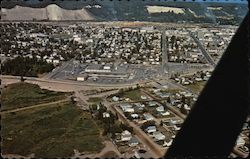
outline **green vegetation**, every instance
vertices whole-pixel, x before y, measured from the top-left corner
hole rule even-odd
[[[99,103],[103,101],[103,99],[98,97],[92,97],[88,99],[88,102],[91,103]]]
[[[70,100],[59,104],[52,104],[45,107],[39,107],[23,111],[20,111],[12,113],[5,113],[1,114],[2,119],[1,123],[2,127],[1,133],[2,139],[2,154],[16,154],[26,156],[34,152],[36,158],[68,157],[73,156],[75,149],[81,152],[87,152],[91,153],[98,152],[105,146],[102,143],[101,132],[99,128],[88,112],[84,112],[78,108]],[[13,108],[18,107],[14,104],[23,104],[23,99],[29,98],[39,100],[39,102],[43,102],[51,98],[42,98],[45,96],[40,96],[39,92],[44,91],[48,93],[46,97],[57,92],[52,92],[45,90],[41,90],[38,86],[25,83],[16,83],[8,86],[3,92],[4,97],[3,99],[3,103],[8,103],[9,107]],[[30,101],[21,106],[33,105],[34,104]],[[20,103],[14,102],[14,100],[21,101]],[[13,94],[14,98],[11,98],[11,94]],[[27,89],[33,93],[27,92]],[[12,99],[12,103],[8,101]],[[64,96],[66,94],[59,94]]]
[[[41,89],[38,85],[26,83],[24,82],[19,82],[21,83],[16,83],[8,85],[7,87],[3,89],[2,98],[2,110],[6,110],[24,107],[27,106],[56,101],[61,99],[65,99],[66,96],[70,94],[71,93],[56,92],[43,89]]]
[[[133,90],[129,90],[122,93],[121,97],[126,98],[128,98],[132,100],[140,100],[141,98],[141,91],[138,89],[131,89]]]
[[[48,72],[49,72],[54,69],[54,68],[53,64],[47,63],[46,61],[40,60],[34,57],[32,58],[26,57],[22,57],[20,56],[13,59],[9,59],[5,62],[3,63],[1,68],[2,74],[5,74],[19,76],[29,76],[36,77],[40,74],[42,74]]]
[[[180,92],[180,89],[164,89],[166,90],[161,90],[162,93],[176,93]]]
[[[69,157],[73,155],[73,149],[77,149],[81,152],[95,152],[99,151],[103,148],[102,141],[100,137],[100,132],[97,126],[91,118],[90,114],[82,112],[71,103],[64,104],[59,104],[53,107],[38,108],[26,111],[21,111],[14,114],[6,114],[2,115],[2,131],[1,135],[3,139],[2,152],[4,154],[13,154],[28,155],[35,152],[35,157],[41,158],[48,157]]]
[[[200,82],[197,82],[193,84],[187,85],[185,86],[190,89],[196,93],[200,93],[204,87],[206,82],[204,81]]]
[[[121,133],[122,131],[127,130],[131,132],[133,132],[133,128],[122,123],[118,120],[118,118],[117,114],[113,114],[110,110],[109,112],[106,107],[101,103],[98,106],[94,104],[90,106],[90,110],[93,116],[95,116],[95,120],[96,118],[99,126],[100,125],[103,129],[102,135],[110,135],[110,137],[115,138],[115,134],[117,133]],[[109,115],[109,117],[105,117],[104,118],[103,113],[108,113]]]

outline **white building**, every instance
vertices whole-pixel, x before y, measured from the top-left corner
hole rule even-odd
[[[154,118],[151,114],[147,113],[143,114],[144,119],[148,121],[154,120]]]
[[[157,131],[156,128],[156,126],[150,126],[148,127],[144,130],[148,133],[152,133]]]
[[[121,141],[127,141],[131,140],[132,136],[130,132],[127,130],[126,130],[122,132],[121,135]]]
[[[80,74],[78,75],[76,80],[79,81],[83,81],[87,80],[88,76],[85,74]]]
[[[103,118],[109,118],[110,116],[110,114],[108,112],[104,112],[103,114]]]
[[[165,138],[165,134],[164,136],[161,132],[157,131],[158,132],[154,132],[153,135],[153,136],[156,140],[157,141],[164,140]]]

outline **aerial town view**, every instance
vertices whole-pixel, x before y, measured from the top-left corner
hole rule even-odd
[[[5,158],[53,158],[57,157],[94,158],[162,158],[168,150],[206,83],[212,75],[213,71],[230,42],[247,12],[247,3],[207,3],[203,2],[129,1],[77,1],[70,3],[66,1],[3,1],[1,9],[0,31],[1,35],[0,41],[1,77],[1,155]],[[241,132],[229,157],[233,158],[238,157],[246,158],[249,154],[249,116],[245,123]]]

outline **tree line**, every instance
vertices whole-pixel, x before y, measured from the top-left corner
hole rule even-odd
[[[7,59],[1,66],[1,73],[6,75],[23,76],[36,77],[40,74],[42,74],[48,72],[49,72],[54,69],[54,65],[43,60],[38,59],[35,57],[32,58],[19,56],[13,59]]]

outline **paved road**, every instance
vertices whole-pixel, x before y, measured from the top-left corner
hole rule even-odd
[[[169,72],[168,57],[167,53],[168,51],[168,39],[166,37],[166,31],[165,28],[162,32],[162,42],[161,40],[162,46],[162,65],[163,73],[168,72]]]
[[[209,54],[205,49],[204,47],[199,40],[200,39],[198,39],[193,35],[194,34],[190,32],[190,35],[194,40],[197,44],[198,46],[201,50],[201,51],[208,62],[213,66],[217,65],[216,64],[212,58]]]
[[[90,83],[80,82],[68,80],[58,80],[48,79],[32,77],[26,77],[25,76],[26,82],[39,83],[48,83],[56,85],[57,84],[61,84],[63,88],[63,85],[67,86],[72,85],[70,86],[81,87],[96,88],[123,88],[135,86],[138,82],[131,83],[117,84],[102,84]],[[20,77],[18,76],[1,75],[0,78],[3,80],[1,81],[11,80],[20,81]],[[143,84],[142,82],[141,84]]]

